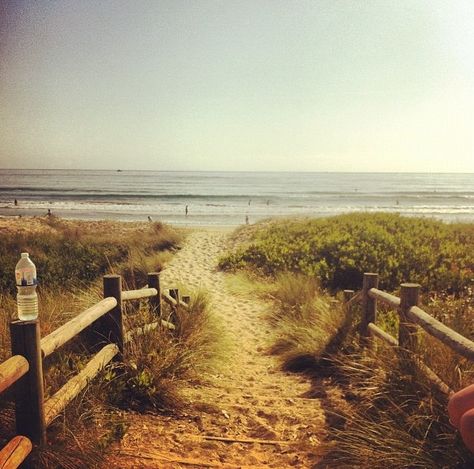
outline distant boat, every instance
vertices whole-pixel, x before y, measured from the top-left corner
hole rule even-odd
[[[117,169],[117,172],[122,172],[122,170],[121,169]]]

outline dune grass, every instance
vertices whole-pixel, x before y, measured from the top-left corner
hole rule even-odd
[[[205,292],[190,292],[192,296],[190,312],[179,311],[174,317],[176,328],[173,332],[160,327],[126,343],[123,364],[114,363],[103,371],[48,428],[48,445],[39,449],[34,456],[36,466],[73,468],[96,467],[102,461],[108,445],[124,434],[127,425],[123,417],[124,408],[140,411],[171,412],[178,411],[185,402],[180,391],[185,384],[206,379],[206,373],[213,368],[222,339],[219,326],[212,317]],[[0,234],[0,271],[2,280],[0,294],[2,313],[0,325],[0,361],[10,356],[8,323],[16,314],[16,303],[14,294],[14,266],[21,251],[27,250],[36,264],[40,278],[39,303],[42,336],[46,335],[88,307],[100,300],[102,296],[101,274],[115,273],[123,275],[124,289],[142,288],[145,284],[147,272],[161,270],[181,241],[181,235],[169,227],[158,223],[128,224],[101,222],[73,222],[53,218],[34,221],[35,230]],[[92,356],[80,336],[45,361],[46,399],[54,393],[83,367]],[[147,300],[125,303],[126,331],[157,320]],[[15,434],[11,392],[0,398],[0,447]],[[163,313],[166,318],[171,313],[164,304]]]
[[[25,251],[29,253],[37,268],[39,285],[49,288],[63,288],[70,290],[72,286],[86,287],[92,283],[100,276],[107,272],[123,269],[126,274],[126,267],[141,268],[160,268],[161,259],[157,258],[154,266],[151,260],[156,255],[178,248],[182,236],[169,226],[157,222],[152,223],[87,222],[64,220],[54,217],[44,219],[34,219],[35,230],[21,229],[22,225],[15,221],[16,231],[0,232],[0,292],[15,294],[14,269],[21,252]],[[24,218],[24,225],[28,229],[29,220]]]
[[[151,409],[167,412],[179,410],[185,403],[181,391],[187,384],[204,382],[210,371],[214,369],[216,359],[223,350],[223,340],[219,325],[210,311],[207,294],[202,291],[194,291],[188,309],[180,308],[173,315],[166,305],[163,317],[171,316],[176,327],[173,331],[161,327],[148,331],[142,335],[133,337],[126,347],[123,363],[111,367],[106,379],[114,384],[111,395],[111,403],[121,408],[142,411]],[[127,329],[131,330],[139,325],[152,323],[156,318],[146,305],[143,305],[134,317],[129,319]]]
[[[321,387],[339,390],[322,397],[322,405],[326,413],[327,428],[326,453],[318,467],[370,468],[468,468],[474,465],[473,457],[464,446],[448,421],[446,408],[447,398],[432,387],[423,375],[408,372],[405,362],[390,348],[379,342],[373,347],[362,348],[358,335],[360,311],[356,306],[349,312],[330,294],[347,287],[359,289],[363,271],[376,271],[389,276],[384,288],[395,290],[399,281],[413,280],[424,281],[429,288],[440,287],[435,291],[426,289],[422,297],[422,308],[468,338],[474,339],[474,304],[471,293],[473,264],[470,259],[474,245],[472,224],[450,226],[435,222],[377,214],[372,218],[368,215],[350,215],[331,219],[267,223],[260,229],[254,227],[248,234],[238,233],[244,244],[221,260],[221,267],[236,271],[241,276],[250,271],[254,284],[256,276],[262,275],[264,288],[260,293],[273,300],[275,305],[269,318],[274,332],[272,352],[279,355],[283,369],[307,373],[314,381],[314,394],[321,397]],[[431,337],[420,332],[418,355],[454,390],[471,383],[474,376],[474,364],[460,357]],[[398,314],[380,305],[377,323],[388,332],[397,337]],[[446,244],[441,250],[437,240]],[[384,256],[386,246],[392,246]],[[454,246],[462,241],[469,244]],[[416,263],[421,252],[421,262]]]

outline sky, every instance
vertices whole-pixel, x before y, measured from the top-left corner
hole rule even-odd
[[[474,3],[470,0],[234,0],[172,0],[168,1],[74,0],[41,1],[3,0],[0,4],[0,168],[47,168],[185,170],[474,172]]]

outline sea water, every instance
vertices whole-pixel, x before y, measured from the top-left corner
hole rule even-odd
[[[412,216],[432,217],[448,221],[463,221],[474,222],[474,174],[450,173],[383,173],[251,172],[207,172],[50,170],[0,170],[0,215],[45,215],[50,208],[51,213],[65,218],[88,219],[151,220],[187,226],[210,225],[234,226],[245,223],[247,216],[250,223],[269,217],[294,216],[325,216],[353,212],[386,212]]]

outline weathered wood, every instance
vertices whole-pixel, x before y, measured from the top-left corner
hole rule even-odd
[[[16,429],[17,434],[23,435],[29,438],[34,444],[42,444],[46,442],[46,429],[44,417],[44,397],[43,376],[42,357],[40,345],[40,328],[38,319],[30,321],[15,321],[10,324],[11,342],[12,355],[22,355],[27,361],[29,365],[29,370],[24,376],[20,378],[17,384],[15,392],[15,407]]]
[[[27,458],[32,449],[32,443],[27,437],[18,435],[11,439],[4,447],[0,452],[0,469],[14,469],[18,468],[23,461]]]
[[[426,365],[419,357],[414,357],[413,363],[415,367],[419,372],[423,374],[428,381],[441,392],[449,396],[454,392],[449,388],[449,386],[440,379],[433,370]],[[376,324],[371,323],[369,325],[369,329],[373,335],[384,341],[390,345],[398,348],[398,340],[375,325]]]
[[[56,416],[60,414],[67,404],[73,400],[87,385],[89,381],[95,377],[119,352],[119,347],[115,344],[109,344],[102,348],[102,350],[95,355],[81,371],[80,373],[71,379],[45,403],[45,420],[48,426]]]
[[[166,293],[162,293],[162,299],[171,306],[174,306],[174,308],[177,304],[176,300],[168,294]]]
[[[149,272],[148,275],[148,283],[149,287],[157,289],[157,295],[153,297],[150,297],[150,306],[151,310],[156,316],[161,317],[161,295],[160,276],[159,272]]]
[[[399,314],[400,314],[399,333],[398,341],[401,348],[406,350],[413,351],[417,350],[417,326],[408,318],[408,312],[412,306],[416,306],[418,303],[420,289],[420,285],[411,283],[401,283]]]
[[[352,305],[361,301],[363,292],[361,290],[354,294],[353,294],[351,298],[346,302],[346,306],[352,306]]]
[[[417,368],[419,372],[423,374],[428,381],[442,393],[448,396],[454,393],[444,381],[430,368],[419,358],[415,357],[414,362],[415,367]]]
[[[191,298],[189,295],[183,295],[182,298],[182,302],[186,304],[187,307],[190,304]]]
[[[360,331],[361,335],[366,338],[371,337],[368,329],[368,325],[370,322],[375,323],[376,321],[376,299],[369,297],[368,293],[371,288],[377,288],[378,284],[378,274],[374,273],[364,273],[363,281],[362,296],[362,304],[363,308]]]
[[[0,393],[7,389],[24,375],[28,372],[29,366],[28,361],[24,357],[19,355],[16,355],[11,357],[1,364],[0,365]]]
[[[407,317],[412,321],[418,324],[428,333],[437,339],[457,353],[474,362],[474,342],[470,340],[446,326],[428,314],[416,305],[406,311]]]
[[[98,303],[87,309],[71,320],[69,321],[41,340],[41,346],[43,357],[47,357],[56,350],[67,342],[75,337],[79,333],[89,326],[95,321],[113,309],[117,304],[117,299],[109,297],[98,302]]]
[[[123,291],[122,294],[122,301],[125,301],[134,300],[152,297],[157,296],[158,292],[156,288],[142,288],[142,289]]]
[[[122,279],[120,275],[107,275],[103,277],[103,292],[104,298],[111,297],[115,298],[117,303],[115,307],[103,318],[100,324],[100,330],[97,331],[101,336],[106,338],[108,342],[114,343],[118,346],[120,353],[123,353],[124,339],[123,319],[122,308]]]
[[[185,309],[189,309],[189,304],[182,299],[181,299],[179,303],[179,305]]]
[[[176,326],[170,322],[163,320],[161,320],[161,326],[168,329],[173,330],[175,330]]]
[[[371,298],[380,300],[384,303],[389,305],[396,309],[400,306],[400,299],[397,297],[386,292],[380,290],[376,288],[371,288],[368,293],[368,294]]]
[[[354,290],[347,289],[343,291],[343,300],[346,305],[351,299],[354,295]]]
[[[147,333],[148,332],[157,328],[161,325],[163,327],[171,330],[175,330],[175,325],[169,322],[164,320],[153,322],[140,327],[135,328],[125,334],[125,343],[128,343],[134,337],[138,337]]]
[[[398,340],[391,335],[384,331],[373,323],[369,323],[368,328],[371,334],[379,338],[389,344],[393,346],[398,346]]]
[[[176,301],[176,305],[179,305],[180,303],[180,296],[179,289],[175,288],[171,289],[169,289],[169,295]]]

